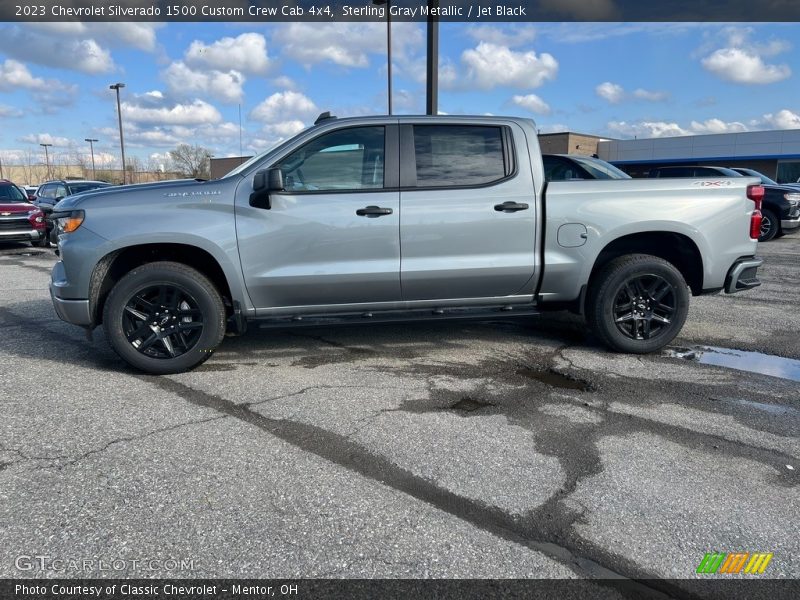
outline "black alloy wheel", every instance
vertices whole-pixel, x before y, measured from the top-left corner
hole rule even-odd
[[[204,327],[202,313],[197,302],[188,291],[175,285],[161,284],[146,287],[133,295],[125,305],[122,325],[124,334],[131,346],[140,353],[152,358],[163,359],[175,358],[188,352],[198,343]]]
[[[666,331],[676,313],[676,300],[672,285],[663,278],[654,274],[647,274],[632,277],[624,282],[618,291],[615,298],[613,311],[616,327],[624,335],[631,339],[640,340],[646,340],[656,337]]]

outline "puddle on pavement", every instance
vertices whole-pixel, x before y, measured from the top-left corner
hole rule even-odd
[[[450,407],[453,409],[465,412],[473,412],[482,408],[491,407],[496,405],[468,397],[464,397]]]
[[[800,381],[800,360],[786,358],[755,352],[737,350],[708,346],[692,348],[670,348],[665,350],[663,354],[669,357],[695,361],[704,364],[724,367],[796,381]]]
[[[526,367],[516,371],[516,373],[523,376],[557,388],[584,391],[591,391],[592,387],[589,382],[568,376],[551,369],[545,370],[537,370]]]

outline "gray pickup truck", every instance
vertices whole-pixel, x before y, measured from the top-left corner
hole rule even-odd
[[[756,251],[763,189],[756,178],[564,181],[546,184],[535,125],[528,119],[495,117],[372,117],[337,119],[323,114],[313,127],[245,163],[221,179],[208,181],[175,181],[122,187],[65,198],[56,212],[60,261],[54,266],[50,290],[57,314],[63,319],[91,330],[102,323],[108,342],[124,361],[146,372],[163,374],[189,370],[207,359],[227,334],[243,334],[249,321],[283,326],[351,320],[368,321],[531,315],[549,309],[569,309],[584,315],[591,329],[610,349],[641,354],[661,349],[679,333],[686,319],[690,295],[746,290],[758,285]]]

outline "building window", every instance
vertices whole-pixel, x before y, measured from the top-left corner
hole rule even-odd
[[[800,161],[779,161],[777,169],[777,183],[793,183],[800,182]]]

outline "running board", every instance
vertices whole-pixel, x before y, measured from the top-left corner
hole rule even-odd
[[[290,317],[263,317],[255,318],[259,328],[273,328],[327,326],[348,324],[454,320],[480,320],[513,318],[527,316],[537,316],[541,313],[531,304],[472,308],[473,307],[432,309],[428,308],[397,311],[371,311],[322,315],[307,314]]]

